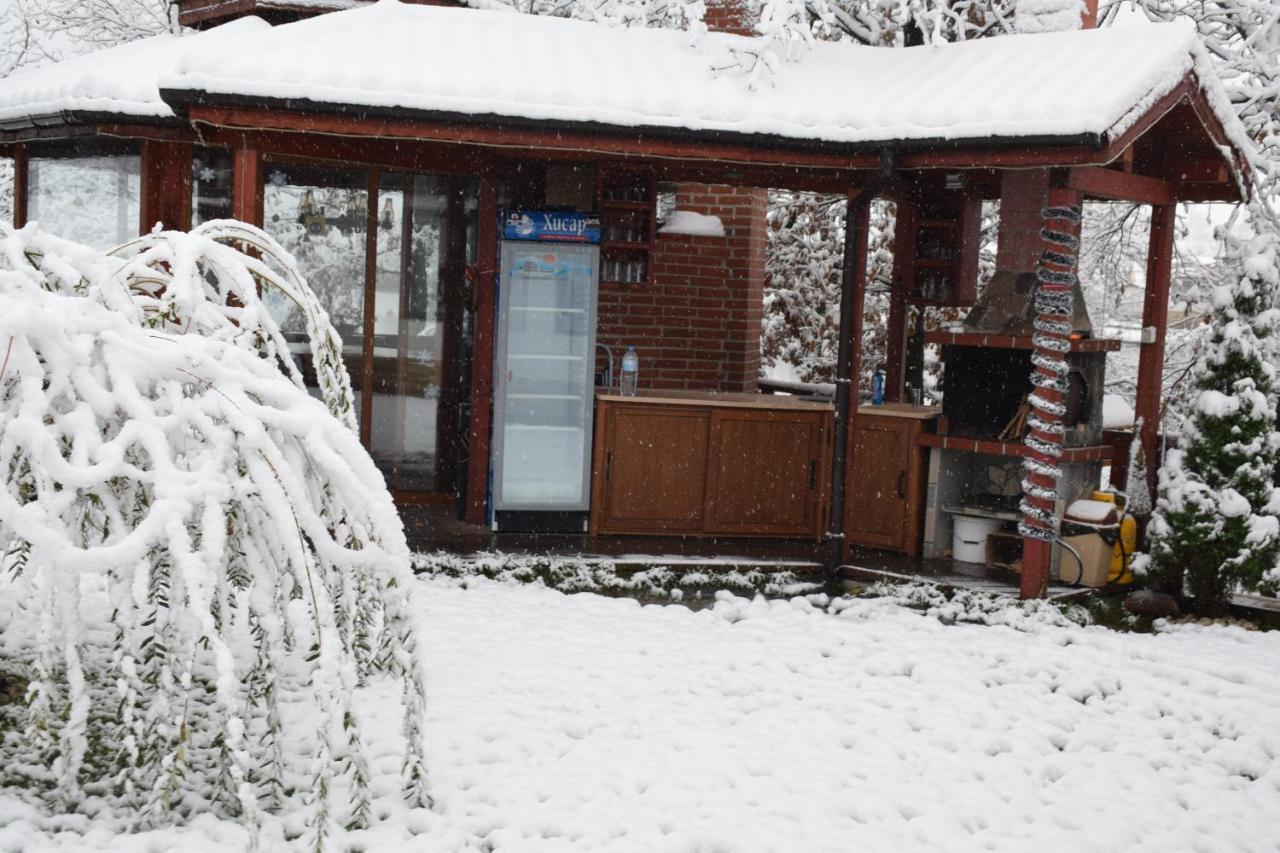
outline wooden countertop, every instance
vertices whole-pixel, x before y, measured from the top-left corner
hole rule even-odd
[[[878,406],[869,404],[861,404],[857,409],[857,417],[871,416],[875,417],[886,416],[901,418],[923,420],[930,420],[940,415],[942,411],[941,407],[931,407],[915,406],[905,403],[886,402]]]
[[[640,389],[636,396],[624,396],[614,391],[596,390],[596,400],[606,400],[611,403],[740,408],[784,410],[822,411],[833,411],[833,404],[802,399],[796,396],[763,394],[750,392],[695,391],[675,390],[652,390]]]
[[[689,406],[815,411],[833,411],[833,403],[806,400],[796,396],[738,392],[670,390],[642,390],[635,397],[621,395],[614,391],[597,390],[595,398],[613,403]],[[916,407],[902,403],[886,403],[879,406],[864,404],[858,408],[858,416],[888,416],[924,420],[932,419],[942,413],[939,407]]]

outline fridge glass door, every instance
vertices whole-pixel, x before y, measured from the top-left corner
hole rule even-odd
[[[503,246],[500,304],[500,342],[497,411],[498,438],[495,485],[496,509],[534,509],[585,510],[588,505],[588,458],[591,430],[596,271],[598,267],[598,249],[594,246],[505,242]]]

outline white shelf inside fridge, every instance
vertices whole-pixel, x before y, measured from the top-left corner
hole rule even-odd
[[[520,312],[531,313],[577,314],[585,314],[587,309],[577,308],[547,307],[532,306],[510,306],[509,310],[514,313]]]

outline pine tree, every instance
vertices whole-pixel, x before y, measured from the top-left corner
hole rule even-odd
[[[1276,431],[1275,342],[1278,316],[1275,301],[1280,289],[1280,237],[1272,233],[1257,237],[1240,247],[1243,273],[1235,283],[1215,288],[1209,344],[1193,370],[1195,401],[1183,435],[1183,446],[1169,453],[1159,475],[1159,494],[1150,530],[1152,567],[1158,587],[1190,597],[1196,610],[1211,614],[1223,611],[1231,593],[1238,587],[1273,592],[1280,587],[1280,494],[1272,480],[1280,439]]]

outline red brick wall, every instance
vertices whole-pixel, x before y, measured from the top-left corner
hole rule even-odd
[[[767,193],[762,189],[682,184],[678,188],[678,209],[719,216],[725,227],[725,237],[659,234],[653,259],[656,274],[652,285],[603,284],[599,296],[598,340],[614,349],[615,362],[619,362],[627,344],[635,345],[640,361],[641,388],[755,391],[759,375]]]
[[[756,17],[751,0],[707,0],[704,20],[709,30],[715,32],[724,32],[742,35],[753,35]]]
[[[1042,226],[1041,211],[1045,203],[1050,183],[1048,170],[1010,170],[1003,173],[1001,183],[1000,218],[996,269],[1001,271],[1022,272],[1034,271],[1044,246],[1039,233]]]

